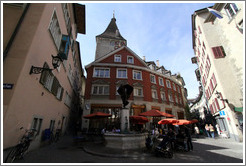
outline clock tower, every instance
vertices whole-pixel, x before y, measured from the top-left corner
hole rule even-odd
[[[127,40],[122,37],[116,24],[116,20],[113,14],[113,17],[106,30],[101,34],[97,36],[96,37],[96,49],[95,60],[109,53],[110,52],[114,51],[114,50],[127,45]]]

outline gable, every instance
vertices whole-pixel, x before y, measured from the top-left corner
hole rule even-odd
[[[103,57],[100,58],[93,62],[100,63],[104,63],[117,64],[134,65],[134,66],[147,67],[146,63],[136,54],[131,50],[128,47],[124,46],[126,47],[122,47],[108,54]],[[120,57],[121,61],[120,62],[116,62],[115,59],[115,55],[121,56]],[[128,58],[133,58],[133,63],[130,63],[128,60]]]

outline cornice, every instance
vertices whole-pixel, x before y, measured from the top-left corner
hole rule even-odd
[[[127,64],[121,64],[105,63],[95,63],[93,62],[90,66],[90,67],[94,66],[95,67],[99,66],[97,67],[110,67],[125,68],[130,68],[139,70],[143,70],[149,72],[153,74],[155,74],[159,76],[167,78],[171,80],[176,83],[182,87],[183,85],[178,81],[171,76],[170,77],[166,75],[163,75],[163,74],[156,71],[154,71],[150,69],[143,67],[133,65]]]

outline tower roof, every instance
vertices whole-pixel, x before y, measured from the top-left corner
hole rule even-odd
[[[106,30],[101,34],[95,37],[97,37],[109,38],[121,40],[125,40],[121,35],[117,26],[115,17],[114,16],[111,20],[111,21],[108,26]]]

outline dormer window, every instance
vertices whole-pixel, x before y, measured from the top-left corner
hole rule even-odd
[[[114,62],[121,62],[121,55],[115,55],[114,58]]]
[[[127,63],[134,64],[134,57],[132,56],[127,56]]]

